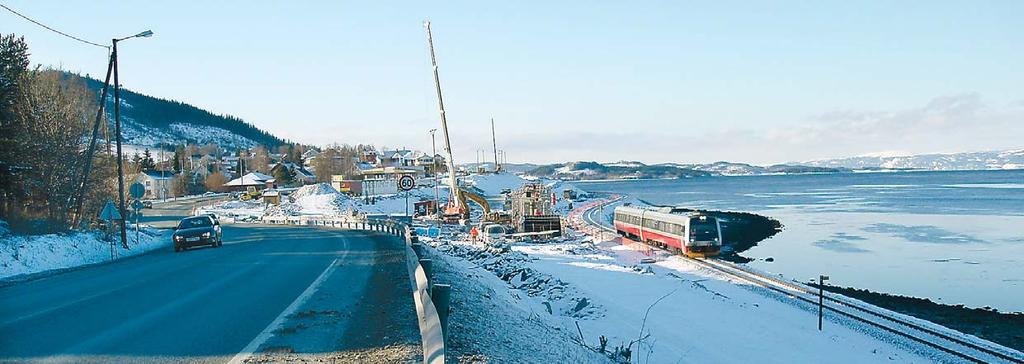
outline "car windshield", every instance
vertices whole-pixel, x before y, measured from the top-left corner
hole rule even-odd
[[[690,219],[691,238],[696,241],[710,241],[718,238],[718,231],[716,221],[712,218],[709,217],[705,219],[695,218]]]
[[[194,218],[182,219],[178,226],[178,229],[185,229],[203,227],[207,227],[212,226],[212,220],[208,217],[198,217]]]

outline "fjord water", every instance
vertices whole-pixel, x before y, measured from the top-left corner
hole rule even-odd
[[[754,176],[722,176],[667,180],[637,180],[586,182],[578,184],[584,190],[625,194],[653,204],[719,210],[754,212],[780,220],[784,231],[741,254],[754,260],[748,265],[804,282],[821,274],[830,275],[832,284],[868,289],[873,291],[927,298],[940,303],[965,305],[969,307],[991,307],[1004,311],[1024,312],[1024,170],[1006,171],[941,171]]]

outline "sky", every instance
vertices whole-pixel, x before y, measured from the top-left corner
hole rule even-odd
[[[491,155],[490,118],[495,120],[498,146],[511,162],[547,163],[574,160],[707,163],[721,160],[765,164],[861,155],[957,152],[1024,148],[1024,1],[796,1],[792,2],[586,1],[445,2],[293,1],[112,1],[0,0],[3,4],[52,27],[100,44],[150,28],[156,35],[120,43],[120,77],[125,88],[156,96],[186,102],[219,114],[232,114],[285,139],[311,144],[346,143],[431,150],[429,130],[440,126],[423,21],[431,20],[455,162],[475,162],[478,149]],[[61,37],[0,9],[0,33],[25,35],[33,62],[102,77],[107,50]]]

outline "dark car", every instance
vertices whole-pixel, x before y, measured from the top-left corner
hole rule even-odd
[[[147,208],[152,209],[153,207],[153,203],[154,202],[146,200],[148,201],[142,201],[142,204],[143,208]]]
[[[222,246],[222,234],[220,224],[218,221],[209,216],[203,215],[182,219],[176,227],[172,237],[174,245],[175,252],[179,252],[189,247],[207,245],[217,247]]]

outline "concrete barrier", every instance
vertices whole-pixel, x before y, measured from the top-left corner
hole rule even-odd
[[[416,306],[423,349],[423,360],[425,364],[445,364],[445,345],[447,316],[450,310],[448,303],[448,295],[445,296],[444,313],[445,320],[443,321],[430,292],[431,287],[428,282],[428,273],[421,263],[422,261],[412,247],[410,235],[406,237],[406,260],[411,282],[413,289],[414,302]]]

